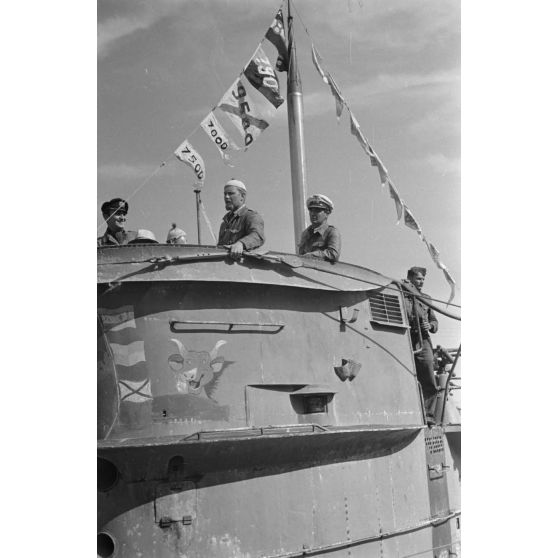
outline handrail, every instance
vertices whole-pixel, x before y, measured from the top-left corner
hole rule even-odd
[[[271,328],[277,328],[273,333],[278,333],[287,325],[283,323],[278,323],[270,322],[272,323],[254,322],[237,322],[227,321],[223,322],[219,321],[201,320],[171,320],[169,321],[171,332],[178,333],[188,331],[188,329],[180,329],[175,326],[183,324],[186,325],[198,325],[221,326],[227,326],[229,333],[233,331],[234,327]]]
[[[184,443],[190,443],[199,441],[226,442],[232,439],[254,439],[270,437],[282,437],[286,435],[298,436],[311,434],[320,435],[336,435],[359,434],[370,435],[390,433],[399,434],[407,434],[417,433],[427,428],[424,424],[396,425],[375,424],[377,425],[361,425],[326,426],[315,423],[298,423],[282,425],[254,426],[227,429],[207,430],[202,430],[186,435],[182,434],[166,436],[142,438],[106,439],[96,441],[98,450],[133,449],[149,450],[154,447],[173,446]]]
[[[455,368],[460,356],[461,350],[461,344],[460,344],[449,374],[445,386],[443,403],[441,417],[440,422],[443,426],[447,399],[449,396],[450,385],[451,381]]]
[[[414,295],[412,300],[413,310],[413,315],[416,322],[416,326],[418,334],[419,347],[415,349],[413,346],[413,352],[415,356],[421,353],[424,347],[423,339],[419,314],[417,308],[417,301]]]
[[[188,436],[181,441],[185,442],[195,440],[199,441],[206,440],[218,440],[234,438],[245,438],[267,436],[272,435],[297,434],[316,433],[316,431],[325,432],[329,432],[329,429],[321,425],[310,423],[303,425],[267,426],[263,427],[255,427],[232,429],[204,431],[199,431]]]
[[[278,554],[266,555],[265,558],[296,558],[315,555],[336,550],[346,549],[367,543],[391,538],[413,532],[425,528],[442,524],[454,518],[461,516],[461,509],[448,511],[444,516],[436,516],[417,522],[416,524],[389,531],[380,531],[378,534],[365,536],[357,539],[336,542],[325,545],[310,547],[304,545],[301,550],[289,551]],[[437,547],[420,552],[416,554],[406,555],[411,556],[429,552],[435,549],[442,548],[452,547],[461,542],[456,540]]]

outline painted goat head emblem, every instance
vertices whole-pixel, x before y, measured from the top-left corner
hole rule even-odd
[[[175,374],[177,382],[177,388],[179,392],[199,395],[203,391],[206,395],[210,396],[208,384],[212,383],[216,374],[220,373],[224,363],[224,357],[217,357],[217,353],[220,347],[227,342],[220,339],[210,352],[204,351],[194,351],[185,349],[184,345],[178,340],[172,337],[171,341],[177,346],[178,353],[172,354],[168,359],[169,367]]]

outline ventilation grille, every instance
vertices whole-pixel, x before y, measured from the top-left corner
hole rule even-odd
[[[405,325],[400,304],[399,298],[397,295],[393,295],[381,293],[372,293],[369,297],[372,319],[374,321],[397,325]]]
[[[444,447],[443,440],[441,435],[434,435],[430,437],[426,437],[425,442],[426,440],[426,448],[430,454],[442,453],[444,451]]]

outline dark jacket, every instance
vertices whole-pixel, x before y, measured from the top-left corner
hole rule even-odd
[[[218,242],[218,246],[231,245],[238,241],[242,242],[246,250],[257,248],[265,243],[264,228],[264,223],[263,219],[256,211],[249,209],[245,205],[235,211],[226,213],[220,227]]]
[[[116,233],[110,233],[108,227],[103,236],[97,238],[97,246],[118,245],[122,245],[127,244],[133,240],[137,237],[137,231],[119,231]]]
[[[298,245],[298,254],[334,262],[339,260],[341,248],[341,236],[339,230],[326,222],[315,229],[311,226],[306,229],[302,232],[300,241]]]
[[[405,304],[408,320],[411,327],[411,336],[414,342],[419,336],[418,321],[425,320],[430,324],[431,328],[429,332],[422,331],[422,337],[426,339],[430,338],[430,334],[436,333],[438,329],[438,320],[433,310],[417,298],[416,301],[416,305],[413,304],[413,297],[407,293],[405,293]],[[432,297],[417,290],[411,282],[405,279],[402,282],[413,292],[417,294],[424,299],[430,301]]]

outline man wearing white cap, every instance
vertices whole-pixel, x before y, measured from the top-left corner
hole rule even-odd
[[[318,194],[309,197],[306,204],[308,209],[311,225],[306,229],[302,233],[298,248],[298,254],[334,262],[339,260],[341,248],[341,236],[338,230],[333,226],[328,224],[327,220],[334,207],[333,203],[326,195]]]
[[[264,231],[264,222],[262,218],[257,212],[246,207],[245,203],[246,195],[246,187],[243,182],[232,178],[224,185],[224,195],[225,207],[228,211],[223,218],[219,232],[218,245],[228,248],[232,257],[237,260],[245,250],[251,250],[263,245],[265,240]]]

